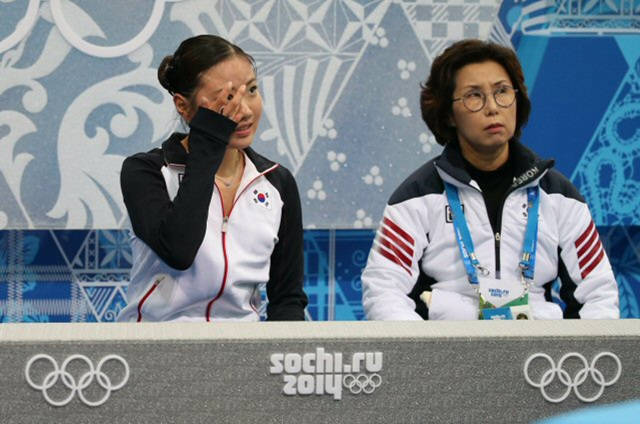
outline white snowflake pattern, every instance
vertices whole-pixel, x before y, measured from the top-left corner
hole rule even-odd
[[[336,153],[335,151],[331,150],[327,152],[327,159],[330,163],[330,169],[335,172],[336,172],[340,169],[341,165],[345,164],[347,157],[345,153]]]
[[[408,106],[408,102],[406,98],[404,97],[400,97],[397,101],[397,103],[393,104],[392,109],[392,114],[396,116],[401,115],[404,117],[409,117],[413,116]]]
[[[378,45],[382,48],[386,48],[389,44],[389,40],[386,36],[386,30],[382,27],[378,27],[375,32],[375,33],[370,36],[369,42],[373,45]]]
[[[353,223],[354,228],[360,228],[369,227],[371,226],[373,221],[370,215],[367,215],[367,212],[363,209],[358,209],[356,212],[356,219]]]
[[[321,201],[325,200],[327,196],[325,191],[323,189],[323,182],[319,179],[314,181],[312,188],[307,191],[307,197],[312,200],[317,199]]]
[[[318,134],[322,137],[327,137],[332,140],[337,138],[338,133],[337,131],[334,127],[334,121],[331,119],[327,119],[323,122],[323,126],[319,129]]]
[[[384,183],[384,179],[383,178],[380,174],[380,168],[377,166],[372,166],[369,171],[369,174],[368,174],[363,177],[362,177],[364,181],[367,185],[375,184],[376,186],[380,186]]]
[[[432,149],[436,144],[437,143],[435,138],[436,137],[431,134],[423,133],[421,133],[419,137],[419,140],[422,145],[422,151],[425,153],[429,153],[433,150]]]
[[[415,62],[411,61],[408,62],[403,59],[400,59],[397,64],[399,70],[401,71],[400,74],[401,79],[406,80],[410,78],[411,72],[415,71],[416,70],[416,66]]]

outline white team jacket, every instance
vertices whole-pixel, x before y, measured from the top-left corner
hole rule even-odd
[[[118,321],[208,321],[217,320],[258,321],[260,302],[259,284],[266,283],[268,299],[267,320],[303,320],[307,299],[302,289],[303,277],[302,225],[299,195],[292,175],[284,168],[262,157],[249,148],[244,150],[245,168],[229,217],[223,218],[222,198],[214,184],[214,174],[226,148],[224,141],[229,131],[219,133],[225,118],[205,110],[198,113],[191,124],[190,145],[191,152],[188,156],[179,142],[185,134],[175,134],[159,149],[133,156],[125,161],[121,178],[125,200],[133,227],[131,240],[133,259],[130,283],[127,290],[128,305],[119,314]]]
[[[362,277],[364,309],[369,320],[410,320],[431,319],[478,319],[478,296],[470,286],[454,233],[447,198],[442,181],[447,181],[458,187],[460,197],[480,264],[491,272],[488,277],[513,280],[516,285],[520,280],[518,268],[527,219],[527,199],[526,188],[536,184],[540,185],[540,206],[534,284],[530,287],[529,301],[534,319],[559,319],[564,317],[561,307],[551,301],[549,289],[552,282],[559,277],[562,283],[561,297],[568,303],[565,317],[603,319],[619,319],[618,290],[612,270],[587,206],[575,187],[564,176],[552,169],[553,161],[542,161],[520,143],[512,141],[510,152],[516,177],[502,207],[500,231],[494,235],[479,187],[463,169],[459,147],[450,143],[439,157],[425,164],[401,184],[387,204]],[[418,297],[423,290],[431,290],[432,296],[429,310]]]

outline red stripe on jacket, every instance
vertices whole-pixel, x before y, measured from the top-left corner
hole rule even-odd
[[[403,269],[410,275],[412,275],[411,270],[404,265],[401,260],[397,258],[397,257],[380,245],[379,245],[374,242],[374,244],[373,249],[382,255],[386,258],[400,266]]]
[[[396,224],[388,218],[384,216],[382,223],[390,228],[400,236],[406,241],[412,245],[416,244],[415,243],[414,239],[406,232]]]

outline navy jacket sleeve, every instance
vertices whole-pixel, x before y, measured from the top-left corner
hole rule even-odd
[[[288,170],[283,167],[279,167],[278,171],[269,175],[277,187],[281,187],[280,191],[284,203],[278,236],[279,240],[275,247],[271,257],[270,277],[266,287],[269,302],[267,306],[267,320],[272,321],[304,320],[304,310],[308,302],[307,297],[303,290],[304,257],[303,252],[303,233],[301,207],[299,192],[295,180]]]
[[[128,211],[134,233],[150,247],[164,261],[173,268],[180,270],[188,269],[192,264],[204,238],[209,206],[213,193],[215,173],[222,162],[230,137],[236,127],[236,123],[208,109],[200,108],[190,123],[189,146],[190,151],[187,157],[185,173],[177,194],[174,199],[170,199],[161,170],[165,163],[165,158],[160,152],[134,155],[124,161],[121,173],[121,185],[124,201]]]

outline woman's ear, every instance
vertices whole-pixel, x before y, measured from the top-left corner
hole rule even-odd
[[[186,122],[189,122],[191,115],[191,110],[189,102],[182,94],[176,93],[173,97],[173,101],[177,111]]]

